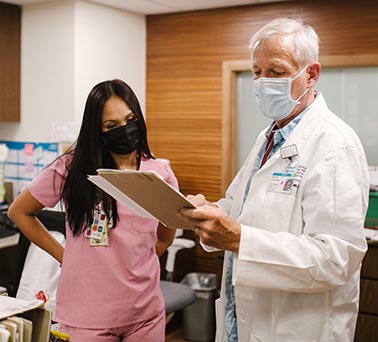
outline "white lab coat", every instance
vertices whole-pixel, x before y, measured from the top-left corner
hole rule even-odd
[[[367,165],[363,149],[357,136],[352,129],[329,110],[320,92],[317,97],[283,146],[297,145],[298,155],[292,159],[292,167],[305,166],[306,170],[296,191],[289,194],[267,190],[274,172],[284,172],[289,163],[289,159],[282,159],[278,150],[253,177],[248,197],[240,214],[246,184],[258,153],[266,139],[262,131],[247,160],[227,191],[225,199],[219,200],[218,205],[241,224],[241,237],[239,253],[234,255],[233,276],[236,300],[239,342],[307,342],[311,341],[338,342],[353,341],[355,326],[358,312],[359,290],[359,278],[362,259],[367,249],[363,228],[368,199],[369,186]],[[225,332],[224,311],[225,300],[224,287],[224,274],[221,295],[216,304],[217,324],[217,342],[227,341]],[[224,272],[227,268],[229,252],[225,252]]]

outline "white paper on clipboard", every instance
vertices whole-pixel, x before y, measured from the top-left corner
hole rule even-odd
[[[153,218],[153,216],[132,200],[126,195],[112,184],[105,179],[98,175],[89,175],[88,178],[89,180],[106,192],[118,201],[140,216],[148,218]]]
[[[98,169],[98,176],[87,176],[91,181],[117,200],[127,206],[137,214],[145,217],[149,217],[153,216],[168,228],[173,228],[192,229],[176,214],[183,208],[195,208],[195,206],[186,199],[182,194],[169,184],[165,182],[159,174],[153,171],[136,171],[126,170]]]

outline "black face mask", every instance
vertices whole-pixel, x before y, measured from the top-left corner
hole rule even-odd
[[[105,146],[111,151],[117,154],[123,155],[128,154],[132,152],[138,148],[141,142],[141,136],[137,121],[133,121],[123,126],[109,130],[109,131],[102,133],[102,140]]]

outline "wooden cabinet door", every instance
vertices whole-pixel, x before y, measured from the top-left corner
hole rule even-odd
[[[360,288],[360,300],[359,313],[354,342],[363,342],[378,341],[378,245],[375,243],[369,243],[369,247],[362,264]]]
[[[0,122],[20,122],[20,48],[21,14],[21,7],[19,6],[6,4],[0,2]]]

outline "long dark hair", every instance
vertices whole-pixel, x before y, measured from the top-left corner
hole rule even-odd
[[[101,203],[101,209],[104,210],[108,218],[111,216],[114,228],[118,221],[118,217],[116,201],[98,188],[87,179],[87,175],[95,175],[98,168],[117,168],[116,164],[108,150],[104,145],[101,138],[102,130],[102,113],[105,102],[112,96],[116,96],[122,99],[136,116],[142,139],[140,144],[137,149],[137,158],[154,158],[150,151],[147,140],[147,131],[144,118],[137,98],[133,91],[126,83],[118,79],[101,82],[92,88],[88,96],[86,103],[82,122],[78,138],[74,146],[67,154],[71,153],[73,157],[68,169],[68,174],[62,192],[62,199],[65,203],[68,222],[71,229],[74,235],[78,235],[86,229],[84,228],[93,222],[93,211],[97,205]]]

